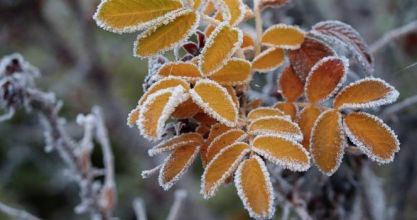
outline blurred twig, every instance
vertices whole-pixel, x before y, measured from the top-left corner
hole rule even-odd
[[[417,95],[414,95],[414,96],[407,98],[402,101],[391,106],[387,108],[382,112],[381,117],[384,119],[388,119],[393,116],[397,113],[403,110],[412,105],[417,104]]]
[[[136,198],[133,202],[133,207],[136,217],[137,220],[147,220],[147,216],[144,202],[142,198]]]
[[[187,196],[187,192],[184,190],[177,190],[175,193],[175,197],[173,205],[171,208],[171,209],[167,218],[167,220],[177,220],[181,219],[180,212],[184,202]]]
[[[24,210],[17,209],[9,206],[1,202],[0,203],[0,212],[2,212],[7,215],[11,217],[13,217],[20,220],[41,220],[41,219],[31,214]]]
[[[376,53],[390,43],[395,40],[411,32],[416,31],[417,31],[417,20],[415,20],[401,27],[392,30],[385,34],[378,40],[372,44],[370,45],[370,49],[371,53],[375,54]]]

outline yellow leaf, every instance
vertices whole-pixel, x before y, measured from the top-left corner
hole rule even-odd
[[[331,97],[338,89],[342,84],[346,74],[347,70],[347,63],[343,60],[339,58],[335,57],[326,57],[314,65],[309,75],[308,75],[305,87],[306,96],[309,102],[315,103],[324,101]]]
[[[301,145],[296,142],[286,138],[273,135],[262,135],[255,138],[252,144],[252,150],[258,154],[266,158],[277,165],[290,170],[295,171],[306,171],[310,166],[310,162],[308,152]]]
[[[160,76],[165,77],[170,76],[174,76],[182,78],[186,80],[194,81],[202,77],[202,75],[200,71],[197,66],[193,63],[189,62],[171,62],[166,64],[165,64],[159,69],[158,74]]]
[[[238,25],[243,19],[245,15],[246,10],[245,6],[242,1],[243,0],[222,0],[222,1],[226,7],[230,17],[229,24],[232,26]]]
[[[354,112],[345,117],[344,122],[346,132],[351,141],[363,152],[371,159],[380,163],[389,163],[394,159],[395,153],[399,151],[399,142],[394,132],[380,119],[372,115],[366,113]]]
[[[241,140],[246,136],[244,131],[243,131],[239,129],[231,129],[215,138],[208,147],[207,152],[207,160],[210,161],[223,149],[228,146],[233,144]]]
[[[342,90],[336,97],[334,101],[334,108],[370,108],[392,103],[396,101],[399,95],[398,91],[393,87],[384,81],[380,79],[374,78],[365,78],[349,85]]]
[[[255,120],[249,125],[248,130],[251,134],[266,134],[277,135],[287,137],[294,140],[299,141],[303,139],[303,135],[300,129],[297,124],[292,122],[289,119],[281,117],[274,116],[270,117],[265,117]]]
[[[293,102],[297,100],[297,99],[301,97],[304,91],[304,83],[295,73],[292,67],[293,66],[288,66],[282,73],[279,79],[279,88],[280,88],[282,92],[282,96],[289,102]]]
[[[207,15],[211,15],[215,12],[216,8],[216,5],[212,2],[214,1],[208,0],[207,1],[207,2],[203,11],[203,13]]]
[[[233,127],[237,123],[238,115],[238,111],[236,106],[226,89],[215,82],[210,80],[199,80],[196,84],[194,88],[190,92],[191,96],[196,104],[200,106],[203,110],[206,113],[220,122],[228,126]]]
[[[190,36],[194,32],[198,25],[199,19],[199,15],[192,11],[188,10],[184,10],[184,11],[177,13],[174,18],[169,19],[165,20],[160,23],[155,27],[148,30],[139,35],[135,43],[135,55],[142,58],[149,57],[156,55],[156,54],[164,52],[173,48]]]
[[[171,88],[179,86],[182,86],[186,92],[187,91],[190,89],[189,83],[185,81],[180,78],[176,77],[167,77],[153,84],[140,99],[138,102],[138,105],[142,105],[145,102],[149,95],[153,94],[158,91],[164,89]]]
[[[208,76],[222,68],[226,64],[230,58],[240,46],[242,42],[242,32],[238,29],[230,27],[225,23],[223,23],[217,27],[210,36],[201,54],[201,58],[199,61],[199,65],[204,75]]]
[[[201,193],[205,199],[211,198],[215,193],[220,185],[233,173],[243,158],[249,151],[249,145],[245,143],[236,143],[224,149],[209,163],[204,171],[202,178],[201,187]]]
[[[234,90],[233,86],[224,86],[228,92],[229,95],[231,96],[234,103],[238,110],[240,107],[239,98],[237,96],[235,89]]]
[[[193,9],[197,9],[201,6],[203,1],[201,0],[193,0]]]
[[[201,111],[201,110],[198,105],[195,104],[191,98],[188,99],[188,100],[182,103],[178,106],[176,107],[174,112],[172,113],[172,117],[176,118],[177,119],[185,119],[190,118],[197,114],[197,113]]]
[[[257,156],[253,156],[252,158],[244,160],[239,166],[236,173],[235,182],[238,194],[252,218],[259,219],[271,219],[274,213],[273,200],[274,200],[272,184],[265,164],[261,158]]]
[[[299,28],[295,26],[291,26],[283,24],[279,24],[271,27],[267,29],[264,33],[262,37],[262,44],[269,46],[277,47],[285,49],[298,49],[304,41],[305,34],[304,31]]]
[[[287,102],[277,102],[273,107],[278,109],[285,113],[285,114],[290,116],[292,120],[295,120],[298,114],[298,108],[296,104]]]
[[[119,33],[136,31],[166,19],[179,9],[183,7],[181,1],[177,0],[132,0],[128,1],[124,0],[104,0],[100,4],[94,17],[98,25],[104,29]]]
[[[149,156],[154,156],[158,154],[160,154],[164,152],[173,150],[179,147],[187,145],[199,146],[203,144],[204,142],[203,138],[200,134],[196,133],[185,133],[178,136],[175,136],[158,144],[148,151]]]
[[[310,141],[311,131],[317,119],[321,112],[322,111],[318,108],[314,106],[308,106],[303,109],[300,114],[298,122],[299,125],[304,137],[302,143],[305,148],[305,149],[309,150],[310,148]]]
[[[264,73],[269,72],[274,70],[280,66],[284,63],[285,55],[285,53],[283,49],[277,48],[270,48],[264,51],[256,57],[255,58],[252,63],[252,67],[254,71],[260,72]]]
[[[152,140],[157,140],[161,138],[163,134],[165,123],[168,119],[177,106],[188,99],[189,96],[181,86],[176,86],[178,87],[160,90],[153,94],[148,97],[141,107],[140,112],[139,119],[137,123],[141,133],[145,138]]]
[[[250,122],[251,121],[264,117],[277,116],[285,116],[285,114],[280,110],[275,108],[269,107],[259,107],[249,112],[247,118]]]
[[[199,151],[199,147],[194,145],[186,145],[175,149],[171,154],[165,161],[163,165],[160,170],[159,177],[159,184],[166,190],[170,189],[179,179],[186,171],[194,161]]]
[[[320,171],[329,176],[333,174],[339,167],[343,157],[344,151],[346,144],[345,135],[342,128],[342,115],[336,110],[331,109],[324,112],[319,116],[313,128],[311,135],[310,151],[313,159]]]
[[[221,68],[221,69],[213,73],[209,78],[217,82],[222,85],[233,85],[233,86],[247,83],[250,80],[251,76],[251,64],[247,61],[243,59],[236,58],[232,58],[232,59],[228,61],[226,65]]]

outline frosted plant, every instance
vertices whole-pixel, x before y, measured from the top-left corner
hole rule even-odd
[[[286,0],[254,0],[251,8],[241,0],[187,0],[104,0],[100,4],[94,17],[100,27],[116,33],[141,31],[134,44],[134,56],[150,59],[150,69],[144,87],[146,91],[128,117],[128,125],[137,125],[142,135],[152,141],[161,141],[148,151],[150,156],[170,153],[161,165],[142,174],[146,176],[159,171],[159,183],[166,190],[170,189],[187,170],[199,155],[205,169],[202,175],[201,192],[205,198],[210,198],[221,185],[234,182],[244,206],[253,218],[272,218],[274,212],[273,201],[275,197],[271,179],[278,178],[269,174],[266,164],[272,164],[290,171],[307,172],[311,165],[310,156],[315,165],[327,176],[337,171],[349,142],[353,143],[353,147],[378,163],[391,162],[399,148],[397,137],[381,120],[362,110],[391,103],[397,100],[398,91],[381,79],[373,78],[373,59],[366,44],[358,32],[348,25],[338,21],[324,21],[313,26],[311,30],[304,30],[299,27],[287,24],[272,25],[264,31],[261,16],[264,9],[271,7],[280,7],[286,4]],[[274,105],[268,106],[258,99],[250,99],[253,75],[264,74],[272,76],[278,72],[278,96],[271,98],[278,99]],[[352,73],[350,65],[358,64],[366,77],[350,84],[347,76]],[[239,27],[250,20],[254,20],[254,36]],[[169,131],[169,124],[179,122],[174,136]]]

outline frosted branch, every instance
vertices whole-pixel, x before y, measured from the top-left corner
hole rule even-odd
[[[371,53],[375,54],[376,53],[390,43],[395,40],[406,35],[411,32],[416,31],[417,31],[417,20],[409,23],[401,27],[392,30],[383,35],[382,37],[371,45],[370,48]]]
[[[31,214],[24,210],[17,209],[9,206],[1,202],[0,203],[0,212],[1,212],[11,217],[21,220],[39,220],[41,219]]]

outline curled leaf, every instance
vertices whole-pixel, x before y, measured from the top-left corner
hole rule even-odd
[[[178,105],[187,100],[189,96],[185,92],[184,88],[180,86],[176,86],[178,87],[160,90],[149,96],[142,106],[141,106],[139,118],[137,122],[139,128],[142,135],[146,138],[152,140],[156,140],[161,138],[163,134],[165,122],[167,121],[172,113]]]
[[[399,95],[398,91],[393,87],[384,81],[380,79],[374,78],[365,78],[351,84],[345,87],[336,97],[334,101],[334,107],[342,109],[345,108],[370,108],[392,103],[396,101]]]
[[[345,117],[344,122],[345,130],[348,136],[353,143],[363,152],[371,159],[380,163],[388,163],[393,161],[395,153],[399,151],[399,142],[394,132],[380,119],[375,116],[366,113],[360,112],[354,112]]]
[[[253,156],[252,158],[244,160],[239,166],[236,172],[235,183],[236,189],[237,187],[238,194],[244,205],[245,209],[247,209],[249,213],[252,218],[261,219],[267,219],[272,218],[274,212],[273,201],[274,200],[272,184],[266,166],[264,162],[261,158],[257,156]]]
[[[343,131],[342,124],[342,115],[336,110],[331,109],[322,113],[318,118],[313,128],[311,136],[310,145],[310,150],[313,159],[320,171],[329,176],[333,174],[339,167],[343,157],[346,144],[345,135]]]
[[[144,58],[153,56],[171,49],[178,45],[187,38],[194,32],[198,25],[199,21],[199,15],[193,11],[189,10],[185,10],[178,13],[172,18],[167,19],[158,24],[155,28],[152,28],[140,34],[137,39],[135,43],[135,54],[136,56]]]

